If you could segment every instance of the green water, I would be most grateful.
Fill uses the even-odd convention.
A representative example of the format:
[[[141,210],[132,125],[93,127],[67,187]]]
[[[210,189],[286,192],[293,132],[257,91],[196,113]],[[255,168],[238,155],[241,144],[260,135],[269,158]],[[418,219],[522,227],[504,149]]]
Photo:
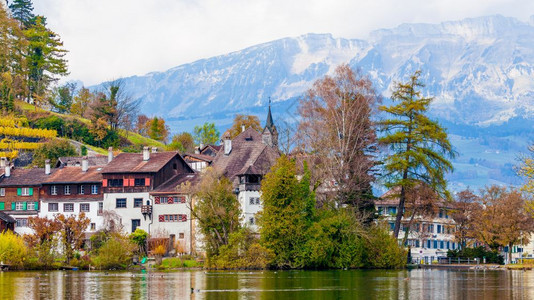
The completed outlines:
[[[348,271],[305,271],[221,272],[188,271],[178,272],[98,272],[68,271],[26,272],[0,272],[0,299],[240,299],[388,299],[534,299],[534,271],[505,271],[501,270],[483,271],[415,270],[386,271],[376,270],[352,270]]]

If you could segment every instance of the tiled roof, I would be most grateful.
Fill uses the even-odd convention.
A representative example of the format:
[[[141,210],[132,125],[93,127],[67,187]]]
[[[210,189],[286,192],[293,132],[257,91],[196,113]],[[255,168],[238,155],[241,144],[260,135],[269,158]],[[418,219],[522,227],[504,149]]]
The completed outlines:
[[[92,166],[85,172],[82,171],[81,167],[77,166],[67,166],[56,170],[43,181],[43,184],[60,183],[82,183],[86,182],[89,183],[102,182],[102,167],[98,166]]]
[[[190,157],[197,160],[204,161],[210,163],[214,160],[214,157],[212,156],[200,154],[186,153],[183,156],[185,161],[189,162],[190,161],[189,157]],[[196,160],[191,160],[194,161]]]
[[[16,168],[11,170],[9,178],[4,176],[0,183],[0,187],[17,186],[38,186],[49,177],[52,176],[57,169],[51,169],[51,174],[46,176],[44,168],[19,169],[18,169]]]
[[[192,184],[198,181],[200,177],[199,174],[195,173],[181,173],[183,174],[179,174],[175,175],[159,186],[151,192],[150,193],[150,194],[155,193],[175,193],[179,192],[177,189],[181,184],[187,182],[191,182]]]
[[[260,133],[252,128],[248,128],[237,136],[232,141],[232,149],[229,155],[224,155],[224,148],[219,151],[213,163],[214,167],[221,172],[236,184],[238,179],[235,175],[250,174],[263,175],[267,173],[280,155],[278,150],[266,145],[262,141],[262,137]]]
[[[7,223],[16,223],[16,220],[10,216],[5,213],[0,211],[0,220],[2,220]]]
[[[74,166],[81,165],[81,164],[83,157],[59,157],[57,165],[56,163],[56,167],[63,166]],[[96,156],[91,156],[87,157],[89,166],[102,166],[107,164],[107,161],[108,157],[104,155],[98,155]]]
[[[179,155],[178,152],[162,152],[158,153],[150,153],[150,157],[148,161],[143,161],[143,153],[121,153],[115,157],[112,161],[103,168],[102,173],[153,173],[157,172],[167,164],[172,159],[177,155]]]

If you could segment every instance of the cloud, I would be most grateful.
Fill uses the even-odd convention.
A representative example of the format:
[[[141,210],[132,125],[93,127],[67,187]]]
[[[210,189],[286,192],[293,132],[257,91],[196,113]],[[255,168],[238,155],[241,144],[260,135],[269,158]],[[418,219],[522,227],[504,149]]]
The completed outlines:
[[[396,1],[392,0],[358,1],[340,0],[336,1],[312,0],[234,0],[230,1],[212,0],[159,0],[155,1],[123,0],[34,0],[35,12],[47,16],[49,27],[61,36],[67,50],[71,74],[68,79],[80,79],[87,85],[122,76],[140,75],[153,71],[162,71],[181,64],[242,49],[246,47],[280,38],[310,33],[332,33],[335,37],[356,38],[365,38],[371,30],[394,27],[402,23],[422,22],[430,23],[496,14],[515,17],[525,21],[534,9],[534,1],[520,0],[515,1],[493,0],[476,1],[454,0],[431,1],[419,0]]]

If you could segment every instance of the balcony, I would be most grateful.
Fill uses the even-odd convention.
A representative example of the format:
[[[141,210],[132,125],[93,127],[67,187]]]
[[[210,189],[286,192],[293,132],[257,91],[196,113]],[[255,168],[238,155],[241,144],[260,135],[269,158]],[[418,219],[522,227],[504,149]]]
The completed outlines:
[[[256,183],[241,183],[239,186],[239,191],[260,191],[261,185],[262,184]]]
[[[141,213],[144,214],[152,214],[152,205],[142,205],[141,208]]]

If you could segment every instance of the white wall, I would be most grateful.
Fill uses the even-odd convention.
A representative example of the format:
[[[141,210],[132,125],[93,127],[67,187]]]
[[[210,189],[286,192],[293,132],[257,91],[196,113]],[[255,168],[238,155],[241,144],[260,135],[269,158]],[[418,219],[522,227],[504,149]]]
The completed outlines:
[[[262,206],[261,193],[258,191],[240,191],[238,198],[241,208],[242,212],[241,217],[242,215],[242,225],[250,227],[254,231],[258,232],[257,219],[257,213],[262,210],[263,204]],[[250,198],[260,198],[260,204],[250,204]],[[254,225],[249,224],[252,217],[254,220]]]

